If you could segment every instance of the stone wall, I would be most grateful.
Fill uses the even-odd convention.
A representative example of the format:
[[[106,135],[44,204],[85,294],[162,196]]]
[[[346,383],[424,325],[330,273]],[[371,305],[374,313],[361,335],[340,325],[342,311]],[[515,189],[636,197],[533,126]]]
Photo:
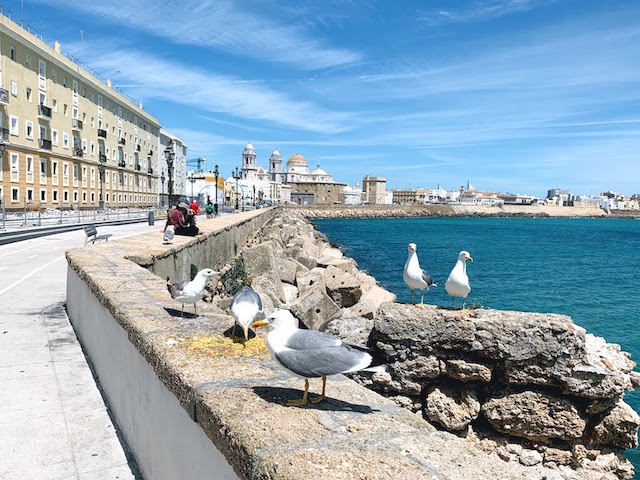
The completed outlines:
[[[521,313],[532,322],[528,335],[524,318],[487,311],[461,316],[456,312],[402,305],[333,246],[296,211],[270,209],[199,221],[203,235],[194,238],[176,237],[170,245],[163,244],[161,231],[69,251],[68,313],[79,338],[95,368],[116,419],[147,479],[200,479],[207,471],[222,478],[272,479],[325,478],[390,478],[483,480],[487,478],[573,480],[629,478],[630,466],[617,445],[633,442],[637,421],[616,398],[631,382],[629,358],[597,339],[594,343],[567,319],[548,321],[550,330],[534,330],[542,318]],[[242,262],[249,281],[261,295],[267,315],[277,304],[286,304],[307,326],[338,333],[354,343],[370,342],[376,354],[389,363],[388,372],[359,378],[384,395],[339,376],[329,379],[326,401],[300,408],[285,406],[288,399],[301,398],[302,382],[285,374],[266,353],[263,330],[244,345],[227,338],[233,324],[228,308],[231,294],[220,281],[198,307],[198,317],[190,313],[180,316],[180,305],[168,295],[165,279],[188,278],[193,265],[228,272]],[[534,405],[548,417],[535,429],[519,424],[516,410]],[[557,335],[560,353],[538,349]],[[604,356],[601,365],[580,359],[587,355]],[[587,434],[598,442],[597,448],[581,443]],[[624,427],[612,412],[616,407],[629,424]],[[312,391],[318,391],[318,382],[312,381]],[[457,415],[458,402],[465,413]],[[452,408],[437,408],[440,402]]]

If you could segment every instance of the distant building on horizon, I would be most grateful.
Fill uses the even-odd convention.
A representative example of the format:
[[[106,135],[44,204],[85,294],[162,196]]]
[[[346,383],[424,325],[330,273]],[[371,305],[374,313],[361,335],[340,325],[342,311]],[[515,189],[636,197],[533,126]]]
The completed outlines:
[[[380,177],[372,177],[367,175],[363,178],[362,189],[365,203],[380,205],[386,203],[386,178]]]

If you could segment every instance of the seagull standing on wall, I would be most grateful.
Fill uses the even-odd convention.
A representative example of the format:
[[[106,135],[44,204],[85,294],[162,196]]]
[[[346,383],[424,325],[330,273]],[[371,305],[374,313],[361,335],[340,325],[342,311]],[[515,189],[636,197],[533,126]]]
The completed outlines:
[[[252,323],[263,314],[263,308],[260,296],[249,286],[244,286],[240,291],[235,294],[231,302],[230,311],[236,322],[243,330],[245,341],[248,341],[248,330]]]
[[[267,318],[253,323],[254,328],[264,325],[270,325],[270,330],[267,336],[267,345],[272,357],[291,375],[305,379],[305,388],[303,398],[299,400],[290,400],[286,403],[289,407],[306,405],[309,387],[309,379],[322,377],[323,383],[322,394],[310,400],[313,404],[320,402],[325,398],[327,376],[342,373],[354,372],[363,370],[372,371],[384,371],[384,366],[368,368],[372,361],[371,355],[345,344],[337,337],[314,330],[298,329],[298,322],[292,314],[286,309],[276,309]]]
[[[175,227],[172,225],[168,225],[164,233],[163,240],[165,244],[171,243],[175,235]]]
[[[194,313],[197,317],[197,312],[196,303],[203,298],[206,285],[209,279],[213,276],[219,273],[211,269],[207,268],[207,269],[200,270],[192,281],[181,281],[174,284],[167,277],[167,288],[173,299],[182,303],[181,316],[184,316],[184,303],[194,303]]]
[[[467,297],[471,290],[468,277],[466,271],[466,262],[469,261],[474,262],[468,251],[461,251],[458,256],[456,263],[449,276],[445,284],[445,290],[452,298],[452,304],[455,308],[455,297],[462,297],[462,310],[466,307],[465,303]]]
[[[408,285],[411,290],[411,302],[414,303],[414,290],[417,289],[421,290],[421,300],[420,305],[424,304],[424,290],[427,289],[428,291],[430,286],[438,286],[434,283],[430,274],[425,270],[421,269],[416,251],[417,247],[415,243],[410,243],[408,246],[408,256],[404,267],[403,278],[404,282]]]

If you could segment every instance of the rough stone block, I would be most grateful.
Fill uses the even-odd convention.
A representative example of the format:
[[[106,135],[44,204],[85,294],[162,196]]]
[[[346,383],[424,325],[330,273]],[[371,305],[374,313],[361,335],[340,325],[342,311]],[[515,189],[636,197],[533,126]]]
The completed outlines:
[[[324,281],[327,293],[334,301],[337,305],[343,308],[353,306],[360,300],[362,293],[359,282],[353,275],[333,266],[328,266],[324,276]]]
[[[598,421],[594,424],[590,436],[591,440],[596,444],[603,445],[611,445],[622,448],[638,448],[637,430],[640,425],[640,416],[627,404],[621,400]]]
[[[476,381],[489,382],[491,379],[492,371],[492,367],[479,363],[470,362],[459,359],[451,359],[446,361],[446,368],[445,373],[452,378],[463,382]]]
[[[478,415],[480,411],[480,404],[474,391],[462,389],[457,389],[445,386],[431,387],[426,397],[424,410],[425,416],[430,420],[437,423],[449,431],[459,431],[465,429]]]
[[[265,242],[243,250],[242,255],[246,272],[250,275],[257,275],[274,271],[276,267],[273,245],[269,242]]]
[[[319,330],[331,319],[340,312],[340,309],[326,293],[322,288],[312,288],[294,304],[291,309],[295,316],[305,324],[308,328]]]
[[[288,258],[276,257],[275,260],[277,270],[281,281],[291,284],[295,284],[296,278],[296,274],[298,270],[299,266],[302,266],[296,261]]]
[[[368,318],[374,318],[381,304],[388,302],[394,302],[396,299],[396,295],[374,284],[369,290],[365,291],[359,301],[354,305],[345,310],[345,316],[360,316]]]

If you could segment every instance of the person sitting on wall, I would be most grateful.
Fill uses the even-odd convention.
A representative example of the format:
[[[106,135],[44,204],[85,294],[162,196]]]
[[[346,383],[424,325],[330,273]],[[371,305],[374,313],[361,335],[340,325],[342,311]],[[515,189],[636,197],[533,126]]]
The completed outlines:
[[[164,231],[166,231],[167,226],[172,225],[174,228],[176,235],[195,236],[199,233],[199,229],[195,224],[195,217],[193,214],[189,219],[189,208],[186,203],[180,202],[177,206],[169,212],[165,226]]]

